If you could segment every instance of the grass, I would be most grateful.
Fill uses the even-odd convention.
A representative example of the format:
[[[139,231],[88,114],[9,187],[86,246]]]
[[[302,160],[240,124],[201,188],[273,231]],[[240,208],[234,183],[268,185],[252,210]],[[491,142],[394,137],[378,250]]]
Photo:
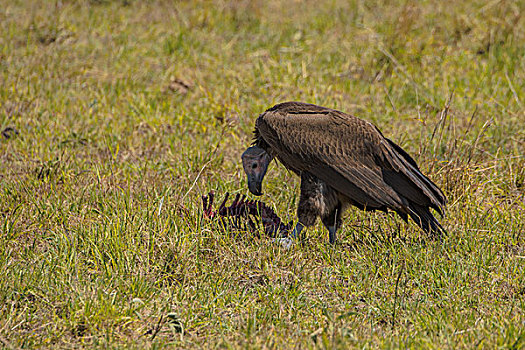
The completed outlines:
[[[0,4],[0,188],[0,342],[4,348],[218,348],[525,348],[525,156],[525,7],[522,1],[321,1],[209,1],[187,2],[149,1],[2,1]],[[250,142],[255,116],[276,103],[288,100],[301,100],[343,110],[375,123],[386,135],[401,144],[445,192],[449,200],[447,215],[442,221],[449,234],[443,241],[428,240],[414,225],[406,225],[393,216],[348,210],[338,245],[328,246],[326,231],[320,226],[308,231],[307,244],[284,251],[264,238],[234,237],[215,222],[202,219],[200,196],[213,189],[218,193],[248,193],[239,156]],[[275,163],[267,174],[264,199],[286,221],[295,219],[299,180]]]

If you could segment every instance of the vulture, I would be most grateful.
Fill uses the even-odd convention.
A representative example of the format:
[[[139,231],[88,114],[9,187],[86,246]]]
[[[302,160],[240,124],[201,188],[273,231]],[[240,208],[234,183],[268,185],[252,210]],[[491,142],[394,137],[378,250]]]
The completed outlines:
[[[351,205],[366,211],[394,211],[407,223],[409,217],[424,231],[435,236],[445,235],[446,231],[432,214],[430,208],[442,215],[445,208],[446,198],[438,186],[422,173],[413,158],[397,144],[382,135],[379,129],[371,123],[340,111],[302,102],[285,102],[274,106],[258,116],[255,125],[253,144],[242,154],[243,167],[247,177],[249,191],[259,197],[262,193],[262,182],[270,162],[276,158],[288,169],[301,177],[300,196],[297,212],[298,221],[292,233],[292,237],[297,237],[305,227],[314,225],[318,216],[328,230],[330,244],[336,243],[336,233],[341,224],[342,212]]]

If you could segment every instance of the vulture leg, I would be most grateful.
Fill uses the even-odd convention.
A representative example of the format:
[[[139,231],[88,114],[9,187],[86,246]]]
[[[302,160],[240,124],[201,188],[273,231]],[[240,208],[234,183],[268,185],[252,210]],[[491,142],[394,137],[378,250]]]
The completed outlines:
[[[317,178],[306,172],[301,173],[300,197],[297,211],[297,215],[300,225],[308,227],[314,225],[318,216],[320,216],[322,212],[322,207],[324,203],[322,189],[324,183]]]
[[[299,236],[304,227],[299,221],[294,228],[293,232],[292,233],[292,237],[295,239]]]
[[[323,181],[312,175],[304,171],[301,175],[301,190],[297,214],[299,221],[294,230],[294,234],[298,235],[304,227],[312,226],[316,223],[317,217],[321,217],[325,225],[329,230],[330,243],[335,243],[337,229],[340,225],[342,208],[341,202],[338,199],[335,191]]]
[[[339,201],[336,207],[326,216],[322,217],[322,221],[324,225],[329,231],[329,240],[330,244],[335,244],[336,240],[336,233],[341,225],[341,221],[342,205]]]

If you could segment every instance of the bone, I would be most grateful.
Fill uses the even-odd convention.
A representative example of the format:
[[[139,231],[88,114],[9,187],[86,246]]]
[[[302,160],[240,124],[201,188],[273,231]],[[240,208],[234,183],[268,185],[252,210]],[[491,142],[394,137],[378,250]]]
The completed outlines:
[[[230,206],[226,206],[230,194],[226,192],[225,196],[217,211],[213,210],[214,194],[211,190],[207,196],[202,196],[204,214],[207,218],[212,219],[216,216],[219,216],[221,222],[224,227],[230,227],[231,229],[254,233],[258,238],[259,234],[258,226],[261,224],[265,234],[272,237],[286,237],[290,231],[293,223],[284,224],[280,218],[271,208],[261,201],[253,200],[246,200],[246,195],[236,194]]]

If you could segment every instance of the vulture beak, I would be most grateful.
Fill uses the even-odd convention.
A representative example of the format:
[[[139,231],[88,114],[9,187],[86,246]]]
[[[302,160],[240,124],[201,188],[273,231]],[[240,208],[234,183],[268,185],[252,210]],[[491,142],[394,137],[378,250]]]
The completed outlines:
[[[264,150],[256,146],[252,146],[247,149],[243,154],[242,159],[244,170],[247,176],[248,186],[251,193],[257,196],[262,195],[262,182],[267,170],[267,168],[271,160],[270,155]]]
[[[257,179],[256,177],[252,176],[248,178],[248,186],[251,193],[257,196],[261,196],[262,194],[262,179]]]

